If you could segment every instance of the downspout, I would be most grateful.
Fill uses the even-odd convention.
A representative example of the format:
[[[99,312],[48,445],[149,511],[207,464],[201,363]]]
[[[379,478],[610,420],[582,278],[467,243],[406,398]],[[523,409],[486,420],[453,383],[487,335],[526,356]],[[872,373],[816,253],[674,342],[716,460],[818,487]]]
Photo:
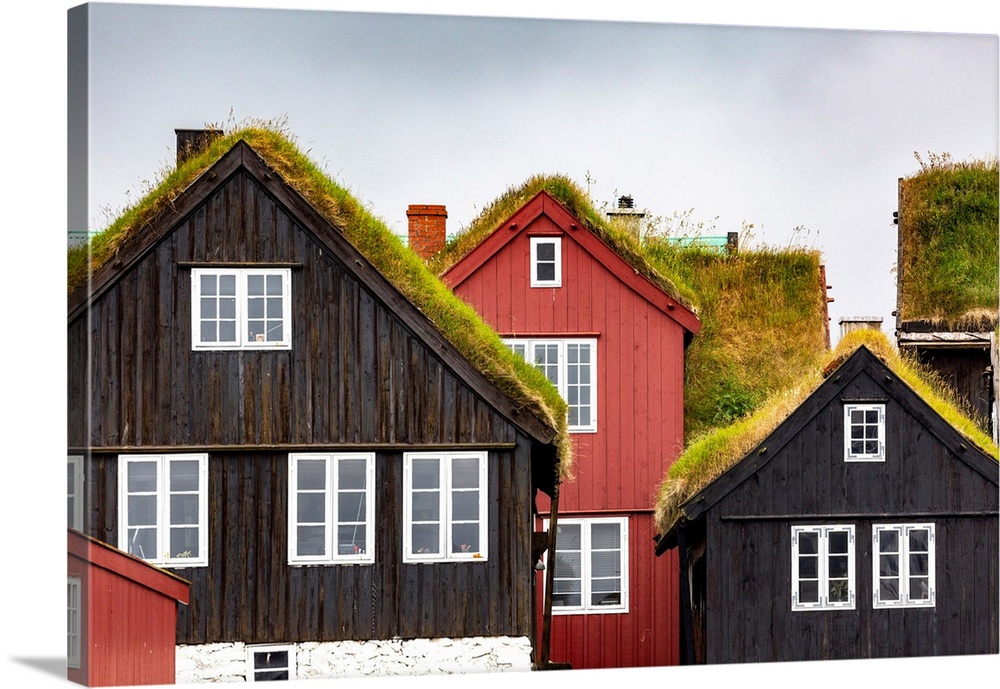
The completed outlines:
[[[552,596],[554,581],[555,558],[560,484],[559,470],[557,465],[552,498],[550,502],[550,514],[548,536],[548,562],[545,572],[545,585],[543,603],[543,612],[541,650],[539,669],[543,670],[555,668],[550,667],[550,653],[552,602]]]

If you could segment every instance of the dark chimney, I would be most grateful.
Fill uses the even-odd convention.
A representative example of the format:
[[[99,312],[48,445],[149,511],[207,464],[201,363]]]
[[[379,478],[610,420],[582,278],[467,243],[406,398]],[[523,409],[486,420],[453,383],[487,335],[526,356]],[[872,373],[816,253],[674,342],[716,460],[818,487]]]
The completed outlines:
[[[217,129],[175,129],[176,141],[176,163],[178,167],[188,159],[200,153],[216,139],[222,136],[222,131]]]
[[[406,213],[408,220],[408,234],[410,248],[425,260],[436,254],[444,248],[446,239],[446,223],[447,213],[445,205],[411,204]]]

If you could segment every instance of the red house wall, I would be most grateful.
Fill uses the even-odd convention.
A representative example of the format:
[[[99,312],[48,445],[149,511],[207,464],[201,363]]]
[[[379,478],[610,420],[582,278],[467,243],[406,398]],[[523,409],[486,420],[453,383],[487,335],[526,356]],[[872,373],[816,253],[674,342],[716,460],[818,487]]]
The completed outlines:
[[[471,272],[459,262],[444,278],[456,292],[504,337],[597,337],[597,433],[573,433],[575,480],[561,485],[559,517],[629,516],[629,613],[553,615],[550,659],[582,668],[670,665],[679,663],[678,568],[676,559],[654,558],[652,509],[662,477],[683,446],[683,365],[685,328],[662,308],[667,299],[661,291],[659,306],[635,291],[634,281],[642,279],[629,267],[631,286],[602,263],[619,259],[586,229],[568,229],[561,207],[555,211],[558,223],[546,214],[536,215],[512,238],[502,235],[509,231],[507,223],[464,259],[477,265]],[[530,236],[561,234],[562,287],[530,288]],[[538,196],[511,220],[530,215],[524,210],[543,201],[550,209],[555,201]]]
[[[68,668],[67,679],[89,686],[106,686],[171,684],[175,682],[176,619],[178,602],[186,603],[188,599],[188,583],[108,546],[71,531],[69,543],[68,575],[81,577],[81,661],[79,669]]]

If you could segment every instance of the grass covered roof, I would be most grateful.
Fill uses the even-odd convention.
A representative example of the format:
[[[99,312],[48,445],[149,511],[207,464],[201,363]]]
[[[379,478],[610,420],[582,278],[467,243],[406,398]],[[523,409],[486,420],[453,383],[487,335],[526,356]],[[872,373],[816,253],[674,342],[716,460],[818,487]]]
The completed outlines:
[[[670,272],[669,266],[654,266],[649,260],[643,245],[636,236],[595,208],[586,192],[567,176],[539,174],[531,177],[519,185],[511,187],[489,205],[446,245],[444,249],[429,260],[428,265],[436,274],[442,274],[470,252],[539,192],[545,191],[559,202],[586,227],[627,262],[634,270],[648,279],[673,298],[695,312],[694,294],[686,284]]]
[[[727,425],[757,408],[771,396],[794,385],[808,371],[812,369],[828,350],[828,318],[819,251],[802,248],[744,248],[732,253],[696,246],[684,247],[652,239],[646,242],[647,254],[654,265],[677,276],[693,290],[703,326],[688,348],[685,375],[685,436],[689,443],[710,430]]]
[[[1000,230],[998,224],[998,206],[1000,202],[1000,183],[997,158],[956,162],[946,154],[931,156],[927,163],[920,159],[921,170],[900,181],[899,236],[898,274],[900,282],[898,310],[902,321],[921,320],[936,323],[946,330],[993,330],[997,324],[1000,288],[998,284]]]
[[[661,486],[655,508],[655,531],[662,536],[670,531],[682,517],[682,506],[711,482],[746,456],[763,441],[823,382],[824,378],[864,345],[962,435],[996,460],[998,456],[997,446],[969,416],[947,387],[927,369],[897,351],[882,332],[870,329],[860,329],[847,334],[840,340],[836,349],[825,357],[821,364],[813,368],[794,386],[774,394],[754,412],[732,424],[705,435],[690,445],[671,467]]]
[[[245,141],[289,185],[299,193],[421,311],[474,367],[480,370],[499,390],[555,430],[560,478],[572,478],[572,445],[568,437],[566,406],[556,390],[541,372],[512,353],[470,307],[457,298],[392,231],[344,188],[329,178],[308,156],[301,152],[280,124],[262,122],[234,127],[212,142],[203,152],[166,171],[158,184],[85,245],[68,251],[68,286],[70,295],[84,286],[92,272],[114,257],[119,247],[142,230],[180,194],[239,141]]]

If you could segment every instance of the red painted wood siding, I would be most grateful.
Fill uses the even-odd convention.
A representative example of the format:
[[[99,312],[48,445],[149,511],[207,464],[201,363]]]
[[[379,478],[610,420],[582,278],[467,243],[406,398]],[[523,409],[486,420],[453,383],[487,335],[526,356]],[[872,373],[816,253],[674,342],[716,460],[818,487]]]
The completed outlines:
[[[597,256],[611,251],[602,245],[594,251],[594,236],[580,237],[587,229],[565,230],[544,212],[533,219],[511,239],[495,235],[484,242],[506,242],[466,277],[452,278],[454,292],[477,310],[483,319],[505,337],[597,337],[597,433],[573,433],[575,480],[560,487],[560,517],[629,516],[629,613],[553,615],[550,656],[553,661],[570,663],[575,669],[672,665],[679,663],[678,563],[675,555],[654,557],[652,509],[662,477],[683,448],[683,393],[685,328],[660,305],[654,304],[608,268]],[[530,288],[530,236],[561,235],[562,286],[557,288]],[[460,262],[451,272],[459,276],[466,272]],[[538,509],[549,509],[543,495]],[[497,233],[512,231],[505,225]]]
[[[176,628],[177,604],[188,600],[188,584],[106,545],[87,540],[78,534],[69,532],[68,575],[81,577],[81,668],[68,670],[68,679],[90,686],[108,686],[170,684],[175,683]]]

